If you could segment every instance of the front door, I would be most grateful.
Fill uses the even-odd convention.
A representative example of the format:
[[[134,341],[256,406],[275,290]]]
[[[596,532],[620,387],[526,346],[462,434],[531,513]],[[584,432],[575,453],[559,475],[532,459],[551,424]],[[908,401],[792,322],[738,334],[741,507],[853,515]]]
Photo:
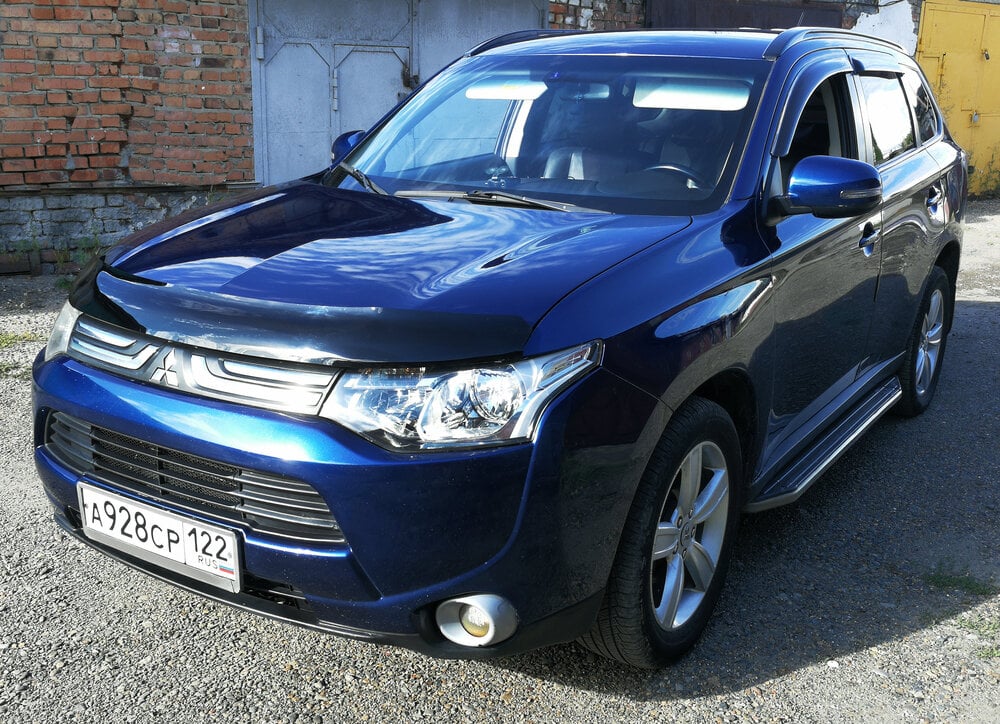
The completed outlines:
[[[867,352],[880,268],[881,210],[868,215],[847,219],[821,219],[811,214],[791,215],[773,225],[768,243],[774,252],[775,298],[775,333],[772,406],[761,464],[765,468],[779,464],[803,445],[821,422],[823,414],[840,395],[849,394]],[[825,155],[859,159],[862,153],[855,97],[847,72],[826,78],[810,95],[796,125],[788,153],[779,159],[775,171],[781,182],[774,182],[775,192],[787,187],[787,178],[798,161],[808,156]]]

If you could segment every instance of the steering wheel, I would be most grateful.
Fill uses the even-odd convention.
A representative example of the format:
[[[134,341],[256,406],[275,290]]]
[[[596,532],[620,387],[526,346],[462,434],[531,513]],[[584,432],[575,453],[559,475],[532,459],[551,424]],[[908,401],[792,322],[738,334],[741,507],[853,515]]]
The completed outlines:
[[[696,188],[706,188],[712,186],[701,174],[690,167],[678,164],[668,163],[664,164],[658,164],[649,166],[643,169],[645,171],[666,171],[682,175],[694,183]]]

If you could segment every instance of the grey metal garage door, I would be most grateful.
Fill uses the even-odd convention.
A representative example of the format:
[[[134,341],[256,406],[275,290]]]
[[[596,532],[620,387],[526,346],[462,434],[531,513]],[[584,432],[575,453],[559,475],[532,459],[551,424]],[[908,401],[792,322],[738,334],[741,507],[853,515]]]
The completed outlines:
[[[251,5],[256,176],[260,182],[273,183],[300,177],[328,166],[331,140],[344,131],[368,128],[423,79],[480,41],[508,31],[544,26],[548,3],[541,0],[300,0],[255,0]]]

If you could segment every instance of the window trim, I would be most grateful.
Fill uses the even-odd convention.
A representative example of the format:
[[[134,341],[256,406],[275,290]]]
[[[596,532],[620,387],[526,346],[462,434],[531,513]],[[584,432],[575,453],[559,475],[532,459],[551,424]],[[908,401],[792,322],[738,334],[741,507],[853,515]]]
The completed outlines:
[[[841,74],[849,75],[854,71],[846,53],[825,54],[818,58],[806,58],[807,65],[797,72],[793,70],[787,92],[779,96],[780,113],[770,149],[772,158],[780,158],[788,154],[796,127],[808,100],[819,86],[831,77]]]

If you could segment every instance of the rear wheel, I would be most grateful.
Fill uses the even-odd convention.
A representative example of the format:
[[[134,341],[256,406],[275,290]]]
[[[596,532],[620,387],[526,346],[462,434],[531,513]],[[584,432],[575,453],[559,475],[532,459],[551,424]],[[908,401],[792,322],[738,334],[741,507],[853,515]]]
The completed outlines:
[[[708,621],[721,590],[736,533],[741,503],[741,459],[739,439],[730,417],[716,403],[693,397],[675,413],[642,479],[624,529],[604,601],[595,626],[580,642],[599,654],[642,668],[657,668],[679,657],[695,643]]]
[[[935,393],[943,361],[951,315],[950,283],[946,273],[939,267],[934,267],[929,277],[915,324],[910,337],[900,374],[903,396],[894,408],[895,413],[908,417],[919,415],[929,406]]]

